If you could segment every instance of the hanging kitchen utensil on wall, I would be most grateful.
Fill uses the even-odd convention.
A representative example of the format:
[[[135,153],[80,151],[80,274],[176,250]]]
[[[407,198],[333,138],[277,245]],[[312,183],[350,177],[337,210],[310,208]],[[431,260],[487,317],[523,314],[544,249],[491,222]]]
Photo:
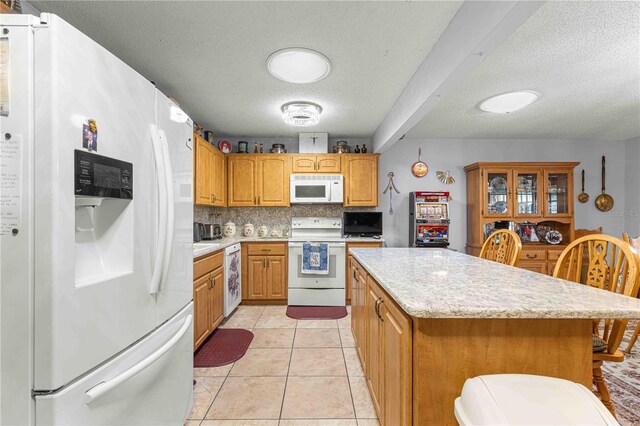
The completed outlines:
[[[428,167],[426,163],[424,163],[421,159],[421,148],[419,148],[419,157],[418,161],[413,164],[411,168],[411,171],[414,176],[417,177],[421,178],[427,175],[428,171]]]
[[[383,192],[385,195],[388,191],[390,195],[390,205],[389,214],[393,214],[394,213],[393,206],[393,191],[400,195],[400,191],[398,191],[393,180],[394,174],[393,172],[389,172],[387,176],[388,176],[389,180],[388,184],[386,188]]]
[[[446,184],[448,185],[452,184],[456,181],[455,180],[451,175],[450,170],[445,171],[436,171],[436,176],[441,182]]]
[[[601,211],[606,212],[610,211],[613,207],[614,203],[612,196],[606,193],[605,184],[605,156],[602,156],[602,193],[596,198],[595,203],[596,207]]]
[[[589,194],[586,193],[584,187],[585,189],[585,171],[583,168],[582,173],[581,179],[582,185],[582,191],[578,196],[578,201],[582,203],[586,203],[589,199]]]

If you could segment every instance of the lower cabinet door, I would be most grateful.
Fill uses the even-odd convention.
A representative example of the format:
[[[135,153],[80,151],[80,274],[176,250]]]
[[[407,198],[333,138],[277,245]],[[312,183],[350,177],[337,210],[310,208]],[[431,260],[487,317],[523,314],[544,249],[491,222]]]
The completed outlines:
[[[248,256],[248,299],[267,299],[266,276],[266,258],[263,256]]]
[[[520,261],[517,266],[524,269],[531,271],[536,272],[543,274],[547,274],[547,262],[543,261]]]
[[[266,256],[266,271],[267,295],[268,299],[286,299],[287,297],[286,260],[284,256]]]
[[[365,308],[366,312],[365,316],[367,324],[366,363],[367,361],[367,380],[371,395],[374,404],[379,418],[384,418],[381,409],[383,403],[381,392],[383,388],[382,363],[382,322],[378,316],[376,307],[381,299],[381,294],[377,289],[375,284],[370,285],[367,282],[366,293]]]
[[[385,297],[385,301],[379,309],[383,318],[383,338],[382,342],[383,378],[383,420],[380,424],[387,425],[408,425],[412,423],[412,403],[412,364],[411,360],[412,348],[412,324],[409,318]]]
[[[206,274],[194,282],[194,290],[193,294],[194,306],[194,350],[207,338],[211,331],[211,323],[209,317],[209,298],[210,290],[209,292],[211,274]]]
[[[359,267],[356,269],[358,301],[357,306],[357,321],[356,325],[359,342],[357,349],[364,371],[367,371],[368,357],[366,345],[367,345],[367,325],[369,320],[368,313],[366,309],[367,297],[366,299],[367,279],[366,271]]]
[[[224,318],[224,279],[223,281],[224,272],[223,268],[221,266],[212,272],[212,287],[210,291],[210,321],[212,330],[216,328],[221,323]]]

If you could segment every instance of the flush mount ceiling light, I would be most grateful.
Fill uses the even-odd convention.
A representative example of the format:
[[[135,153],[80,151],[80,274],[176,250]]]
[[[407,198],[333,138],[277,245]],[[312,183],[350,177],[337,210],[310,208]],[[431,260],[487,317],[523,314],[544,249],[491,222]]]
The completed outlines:
[[[519,110],[531,104],[537,100],[539,96],[538,93],[531,91],[515,91],[493,96],[483,101],[480,105],[480,109],[487,112],[502,114],[514,112]]]
[[[320,53],[309,49],[301,48],[287,48],[273,53],[267,60],[267,67],[270,73],[277,78],[283,81],[291,83],[300,84],[312,83],[321,80],[327,76],[331,69],[331,64],[328,58]]]
[[[282,105],[281,109],[284,121],[289,125],[305,127],[316,125],[319,121],[319,116],[322,111],[322,106],[313,103],[296,101]]]

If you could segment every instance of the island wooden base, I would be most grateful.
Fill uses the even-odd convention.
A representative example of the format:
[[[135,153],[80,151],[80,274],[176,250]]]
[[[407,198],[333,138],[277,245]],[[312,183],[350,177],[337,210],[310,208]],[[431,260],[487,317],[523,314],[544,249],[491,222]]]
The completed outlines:
[[[413,318],[413,425],[457,425],[454,413],[454,399],[460,395],[465,379],[479,375],[511,373],[542,375],[567,379],[591,387],[592,361],[591,320],[586,319],[431,319]]]

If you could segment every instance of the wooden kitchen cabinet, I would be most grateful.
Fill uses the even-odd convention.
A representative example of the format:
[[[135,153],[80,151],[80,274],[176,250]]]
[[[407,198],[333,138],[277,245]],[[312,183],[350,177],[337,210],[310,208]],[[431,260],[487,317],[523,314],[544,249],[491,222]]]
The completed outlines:
[[[382,247],[382,242],[366,242],[356,242],[346,243],[346,263],[345,261],[346,269],[346,276],[349,277],[351,264],[352,256],[349,252],[349,248],[377,248]],[[353,289],[350,285],[346,285],[346,304],[352,304],[352,299],[354,295]]]
[[[258,166],[257,168],[258,176],[256,180],[258,185],[257,196],[257,205],[262,206],[289,206],[290,185],[289,182],[289,162],[287,158],[281,154],[276,154],[264,155],[258,155]]]
[[[215,147],[198,135],[194,133],[195,148],[194,153],[194,204],[200,205],[219,206],[226,206],[226,184],[227,180],[226,159],[225,155]]]
[[[243,294],[243,298],[248,301],[279,302],[286,303],[287,295],[287,244],[279,242],[273,243],[264,243],[245,243],[244,249],[246,254],[243,258],[247,265],[246,269],[243,267],[245,278],[242,283],[246,285],[247,290]]]
[[[408,425],[412,423],[412,321],[353,257],[350,261],[350,272],[349,277],[353,295],[351,313],[352,328],[357,352],[360,358],[374,405],[381,425]]]
[[[378,205],[378,154],[342,154],[342,172],[344,176],[344,206],[365,207],[374,207]]]
[[[258,166],[256,156],[248,154],[228,155],[228,207],[248,207],[256,206],[258,186],[257,182],[258,176],[257,168]]]
[[[488,162],[471,164],[465,167],[467,182],[467,254],[478,256],[483,243],[499,222],[507,223],[511,221],[513,225],[541,225],[560,232],[563,237],[561,244],[557,245],[548,244],[540,238],[536,241],[527,241],[526,235],[523,235],[523,248],[517,267],[544,274],[552,274],[558,255],[574,238],[574,207],[573,170],[579,163],[571,162]]]
[[[194,305],[194,351],[201,345],[224,319],[224,307],[223,252],[219,251],[200,257],[194,261],[194,291],[193,295]]]
[[[412,383],[412,326],[410,318],[385,294],[379,308],[382,324],[382,343],[381,347],[383,352],[382,361],[382,377],[383,389],[381,397],[383,403],[382,416],[384,425],[406,425],[411,424],[412,415],[411,411]]]
[[[291,169],[292,173],[340,173],[341,169],[341,156],[338,154],[292,154]]]
[[[248,290],[247,298],[255,300],[267,299],[267,291],[265,270],[266,268],[266,257],[262,256],[248,256],[248,274],[247,278]]]
[[[193,296],[194,304],[194,350],[198,348],[203,341],[211,334],[211,324],[209,320],[209,312],[210,308],[209,304],[210,280],[210,274],[207,274],[194,281],[194,292]]]
[[[365,293],[365,302],[366,340],[366,346],[367,370],[366,372],[367,382],[375,408],[379,418],[382,418],[382,406],[383,378],[384,374],[383,367],[383,349],[382,345],[384,340],[382,322],[379,318],[379,304],[382,299],[382,294],[379,288],[371,283],[371,277],[367,277],[367,281]]]
[[[228,157],[228,206],[233,207],[279,206],[289,206],[289,158],[283,154],[235,154]]]
[[[366,334],[364,316],[365,314],[364,309],[366,278],[366,273],[356,260],[350,257],[350,270],[347,276],[352,290],[351,321],[351,328],[354,339],[356,345],[356,349],[362,365],[363,371],[366,371],[367,360],[365,351],[366,347]]]

